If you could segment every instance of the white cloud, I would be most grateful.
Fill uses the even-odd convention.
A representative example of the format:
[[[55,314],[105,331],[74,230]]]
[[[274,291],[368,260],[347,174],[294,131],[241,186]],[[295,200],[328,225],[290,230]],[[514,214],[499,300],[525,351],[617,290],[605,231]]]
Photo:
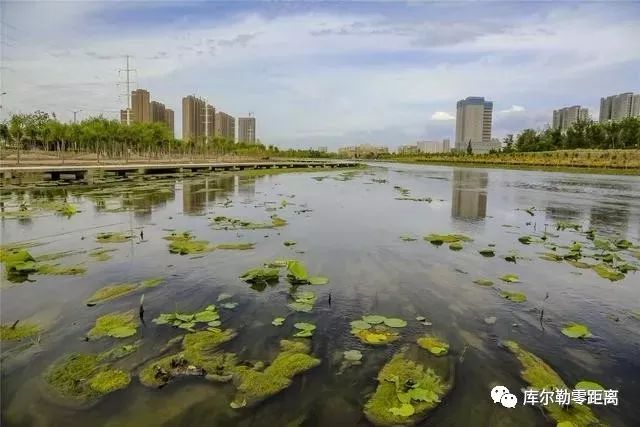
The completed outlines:
[[[446,112],[439,111],[432,113],[431,120],[441,121],[450,120],[454,120],[455,118],[454,116]]]
[[[508,113],[523,112],[525,111],[525,107],[516,105],[513,105],[509,108],[504,110],[498,111],[501,113]]]

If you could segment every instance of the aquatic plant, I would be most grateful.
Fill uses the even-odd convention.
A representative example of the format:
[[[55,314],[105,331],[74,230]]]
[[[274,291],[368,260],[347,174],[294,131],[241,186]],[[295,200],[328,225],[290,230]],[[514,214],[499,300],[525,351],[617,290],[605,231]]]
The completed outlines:
[[[580,231],[582,227],[578,224],[562,221],[560,221],[556,223],[556,230],[563,231],[561,230],[570,229],[576,231]]]
[[[293,301],[286,306],[296,311],[309,313],[312,310],[316,300],[316,296],[313,292],[305,291],[299,291],[290,295]]]
[[[433,335],[426,335],[417,339],[417,344],[422,348],[427,350],[434,355],[439,356],[443,356],[447,354],[449,349],[449,344],[437,337]]]
[[[500,296],[513,302],[520,303],[524,302],[528,299],[524,293],[517,292],[513,292],[502,290],[500,290],[499,293]]]
[[[134,284],[125,283],[121,284],[113,285],[101,288],[94,293],[85,303],[89,306],[93,306],[100,303],[108,301],[133,292],[138,287]]]
[[[405,320],[397,318],[385,318],[384,322],[383,323],[387,326],[395,328],[401,328],[406,326],[408,324]]]
[[[169,242],[169,252],[176,254],[184,255],[196,253],[203,253],[213,251],[215,248],[215,246],[210,245],[208,241],[200,240],[193,240],[193,237],[186,239],[175,239]]]
[[[64,202],[64,203],[60,204],[56,209],[56,213],[57,213],[64,216],[70,217],[78,213],[78,210],[76,206],[72,204]]]
[[[625,276],[625,274],[610,267],[606,263],[601,263],[593,266],[592,268],[600,277],[608,279],[611,281],[617,281],[623,279]]]
[[[110,252],[117,251],[114,249],[105,249],[99,248],[101,249],[96,249],[90,252],[89,251],[89,256],[93,258],[98,261],[106,261],[110,259],[111,259],[111,255],[109,255]]]
[[[362,320],[368,323],[373,325],[383,323],[386,318],[386,317],[378,315],[366,315],[362,317]]]
[[[404,234],[406,235],[401,235],[400,238],[402,241],[409,242],[417,241],[417,238],[416,238],[412,236],[408,235]]]
[[[573,322],[568,324],[562,328],[562,333],[567,336],[571,338],[587,338],[592,336],[587,326],[583,324]]]
[[[377,378],[378,384],[375,392],[364,406],[364,413],[368,420],[376,425],[383,426],[412,425],[425,417],[428,412],[436,407],[451,388],[451,383],[443,381],[442,377],[436,374],[434,370],[408,358],[405,353],[401,352],[395,355],[380,371]]]
[[[286,240],[283,242],[284,246],[292,246],[297,244],[297,242],[292,240]]]
[[[37,264],[37,274],[46,275],[75,275],[84,274],[87,270],[85,266],[80,265],[70,266],[64,266],[48,264]]]
[[[486,286],[488,287],[493,286],[494,282],[490,280],[486,279],[478,279],[473,281],[473,283],[474,283],[481,286]]]
[[[351,362],[355,362],[360,361],[363,357],[362,353],[358,350],[348,350],[343,352],[343,355],[344,359]]]
[[[15,321],[12,325],[6,324],[2,324],[0,327],[0,340],[5,341],[17,341],[30,337],[37,335],[42,331],[38,325],[25,322],[21,322]]]
[[[482,256],[487,257],[491,257],[495,256],[495,252],[493,249],[489,248],[485,248],[478,251]]]
[[[129,241],[133,236],[131,235],[127,235],[121,232],[102,232],[97,234],[96,241],[100,243],[121,243]]]
[[[137,317],[134,311],[132,310],[125,312],[116,312],[104,315],[97,318],[94,327],[88,332],[87,337],[93,339],[97,339],[107,335],[116,338],[123,338],[135,335],[138,324]]]
[[[519,280],[519,276],[514,274],[506,274],[502,276],[499,278],[503,281],[510,283],[517,283],[521,280]]]
[[[215,229],[229,230],[240,229],[270,229],[287,225],[287,221],[275,215],[271,215],[271,223],[264,223],[254,222],[237,218],[222,216],[217,216],[212,219],[211,226]]]
[[[532,237],[527,235],[526,235],[518,238],[519,242],[523,244],[528,245],[532,242]]]
[[[360,339],[362,343],[372,345],[386,345],[399,339],[400,335],[392,329],[386,326],[380,325],[374,325],[366,329],[361,329],[354,327],[352,328],[351,333]]]
[[[262,268],[257,268],[251,269],[242,274],[240,277],[243,281],[250,283],[265,282],[277,282],[279,279],[279,271],[277,268],[266,267]]]
[[[551,391],[558,389],[569,389],[561,377],[548,365],[541,359],[532,353],[525,350],[517,343],[513,341],[504,342],[506,347],[518,359],[522,366],[521,376],[532,388],[538,391],[546,390]],[[572,404],[567,406],[562,406],[553,402],[541,407],[558,423],[564,422],[577,427],[587,427],[600,424],[598,420],[587,405]]]
[[[452,250],[456,251],[461,250],[463,249],[463,245],[459,242],[454,242],[449,244],[449,249]]]
[[[595,382],[583,380],[577,383],[574,387],[574,389],[589,390],[605,390],[605,388],[601,385]]]
[[[316,328],[316,326],[312,324],[303,322],[299,322],[294,324],[294,327],[300,331],[295,334],[294,333],[294,337],[304,338],[305,337],[311,337]]]
[[[230,250],[245,250],[254,249],[255,245],[255,243],[247,242],[238,242],[236,243],[226,243],[218,244],[214,247],[217,249]]]
[[[464,235],[458,234],[430,234],[426,236],[423,239],[435,245],[442,245],[443,243],[466,242],[473,241],[470,237]]]
[[[127,372],[116,369],[111,369],[99,372],[94,376],[88,380],[89,387],[94,391],[100,394],[107,394],[117,390],[125,388],[129,385],[131,378]]]
[[[272,322],[271,322],[273,326],[282,326],[285,320],[285,318],[281,317],[277,317],[275,318],[274,318]]]
[[[317,366],[321,363],[320,359],[310,356],[310,343],[303,341],[295,341],[281,340],[280,345],[282,350],[265,370],[259,370],[249,366],[237,366],[234,370],[234,381],[237,386],[237,392],[231,404],[231,408],[251,407],[287,388],[292,382],[292,378]]]
[[[191,313],[180,313],[176,312],[172,313],[163,313],[152,321],[156,324],[161,325],[166,324],[186,330],[193,331],[197,323],[206,323],[212,327],[216,327],[220,325],[219,321],[220,317],[215,305],[209,305],[202,311]]]

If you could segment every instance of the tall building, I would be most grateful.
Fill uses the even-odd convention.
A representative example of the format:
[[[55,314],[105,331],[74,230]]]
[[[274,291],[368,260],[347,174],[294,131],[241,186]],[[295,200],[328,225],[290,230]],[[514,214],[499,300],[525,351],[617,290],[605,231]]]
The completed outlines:
[[[493,102],[487,101],[482,97],[467,97],[466,99],[458,101],[457,106],[455,148],[458,151],[465,151],[470,141],[473,153],[485,153],[490,151],[492,145],[491,140],[492,118]]]
[[[215,112],[215,108],[207,103],[202,99],[194,95],[190,95],[182,99],[182,132],[184,141],[190,141],[205,140],[205,137],[214,137]]]
[[[145,123],[151,122],[150,107],[150,93],[146,90],[142,89],[138,89],[131,92],[131,110],[133,118],[132,122]]]
[[[553,115],[552,128],[562,130],[560,131],[565,131],[578,121],[585,121],[589,119],[588,109],[577,105],[566,107],[553,111]]]
[[[635,117],[640,116],[640,96],[635,95],[631,92],[627,92],[602,98],[600,103],[599,122],[614,121],[619,121],[629,117]]]
[[[167,125],[171,132],[171,136],[175,136],[174,112],[175,111],[169,108],[165,108],[164,121]]]
[[[151,101],[150,105],[151,115],[151,122],[164,122],[165,120],[165,112],[166,108],[164,104],[157,101]]]
[[[133,116],[131,111],[132,110],[128,108],[126,109],[120,110],[120,119],[122,124],[127,124],[129,120],[131,124],[132,122],[133,124]]]
[[[219,137],[235,142],[235,118],[230,115],[220,111],[215,114],[215,136]]]
[[[446,138],[448,139],[443,139],[443,144],[442,142],[443,148],[443,152],[447,153],[451,151],[450,148],[450,139]]]
[[[239,117],[238,120],[238,143],[254,144],[256,141],[256,124],[255,117]]]

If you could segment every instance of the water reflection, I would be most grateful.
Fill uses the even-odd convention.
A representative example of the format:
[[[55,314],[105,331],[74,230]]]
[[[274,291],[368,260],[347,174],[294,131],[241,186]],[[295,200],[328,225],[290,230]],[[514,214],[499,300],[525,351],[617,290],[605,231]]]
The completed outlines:
[[[196,179],[183,182],[183,191],[182,195],[183,203],[183,211],[185,214],[198,215],[205,213],[207,207],[210,203],[223,202],[233,195],[237,197],[238,195],[253,196],[255,193],[255,179],[247,180],[239,180],[237,175],[227,175],[225,176]]]
[[[481,219],[486,217],[487,195],[488,173],[484,171],[458,169],[454,169],[452,186],[453,190],[452,195],[452,217],[460,219]]]

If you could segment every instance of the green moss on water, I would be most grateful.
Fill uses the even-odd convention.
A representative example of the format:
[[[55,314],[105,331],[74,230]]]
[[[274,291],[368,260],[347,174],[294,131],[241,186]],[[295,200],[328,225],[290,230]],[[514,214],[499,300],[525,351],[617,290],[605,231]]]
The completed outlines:
[[[187,360],[193,364],[202,368],[208,371],[214,369],[209,363],[217,361],[211,360],[212,354],[218,346],[233,339],[237,334],[231,329],[224,330],[216,329],[209,330],[199,331],[194,333],[186,334],[182,343],[184,350],[184,355]]]
[[[34,272],[37,270],[35,260],[27,250],[18,248],[9,248],[0,250],[0,261],[4,263],[7,271],[13,271]]]
[[[100,232],[96,237],[96,241],[100,243],[121,243],[129,241],[133,237],[124,233],[118,232]]]
[[[237,392],[232,402],[232,407],[237,408],[254,405],[276,394],[289,387],[294,377],[319,365],[322,361],[310,355],[310,345],[306,342],[283,340],[281,344],[281,351],[267,368],[259,371],[258,367],[239,366],[235,369],[234,376],[237,387]]]
[[[26,323],[22,322],[18,322],[18,324],[13,325],[4,324],[0,326],[0,340],[5,341],[18,341],[28,337],[37,336],[41,331],[39,326],[34,324]]]
[[[90,252],[89,255],[91,257],[97,261],[106,261],[112,258],[112,256],[108,253],[115,251],[115,249],[97,249]]]
[[[123,338],[135,335],[138,324],[138,322],[135,311],[131,310],[126,312],[116,312],[97,317],[95,325],[89,332],[87,336],[92,339],[97,339],[106,336],[110,336],[116,338]]]
[[[519,361],[522,366],[521,377],[534,389],[540,391],[545,389],[550,391],[556,389],[569,389],[560,376],[548,365],[541,359],[535,355],[523,349],[520,345],[513,341],[508,341],[504,344],[515,356]],[[566,407],[561,406],[555,403],[542,406],[557,423],[568,422],[572,423],[576,427],[580,427],[601,426],[602,425],[587,405],[570,405]]]
[[[385,426],[412,425],[425,417],[429,411],[435,408],[452,386],[446,382],[430,368],[426,368],[421,364],[407,358],[403,352],[397,354],[382,368],[377,377],[378,386],[375,392],[367,402],[364,408],[365,415],[369,421],[376,425]],[[409,409],[406,405],[411,405]]]
[[[252,249],[255,247],[255,243],[245,242],[240,242],[236,243],[224,243],[216,245],[217,250],[218,249],[231,250],[247,250]]]
[[[37,274],[46,275],[78,275],[83,274],[87,271],[86,267],[80,265],[68,266],[64,266],[49,264],[37,264]]]
[[[100,371],[101,367],[98,360],[98,356],[94,354],[90,354],[74,353],[53,365],[45,375],[45,380],[56,392],[64,397],[82,400],[86,400],[97,397],[100,393],[90,387],[88,383],[90,379]]]
[[[136,284],[124,283],[104,287],[96,291],[86,302],[86,304],[91,306],[111,300],[133,292],[136,288]]]
[[[215,250],[215,246],[210,245],[208,241],[200,240],[195,240],[195,236],[188,232],[176,233],[175,232],[163,238],[170,241],[169,246],[169,252],[176,254],[184,255],[198,253],[203,253]]]
[[[437,337],[432,335],[427,335],[417,339],[417,344],[424,349],[437,356],[443,356],[447,354],[449,350],[449,344]]]
[[[107,394],[120,389],[125,388],[129,385],[131,378],[127,372],[116,369],[109,369],[98,373],[89,380],[88,384],[92,391],[102,394]]]
[[[69,217],[78,213],[78,210],[76,206],[72,204],[64,202],[65,203],[62,203],[55,209],[58,214]]]

